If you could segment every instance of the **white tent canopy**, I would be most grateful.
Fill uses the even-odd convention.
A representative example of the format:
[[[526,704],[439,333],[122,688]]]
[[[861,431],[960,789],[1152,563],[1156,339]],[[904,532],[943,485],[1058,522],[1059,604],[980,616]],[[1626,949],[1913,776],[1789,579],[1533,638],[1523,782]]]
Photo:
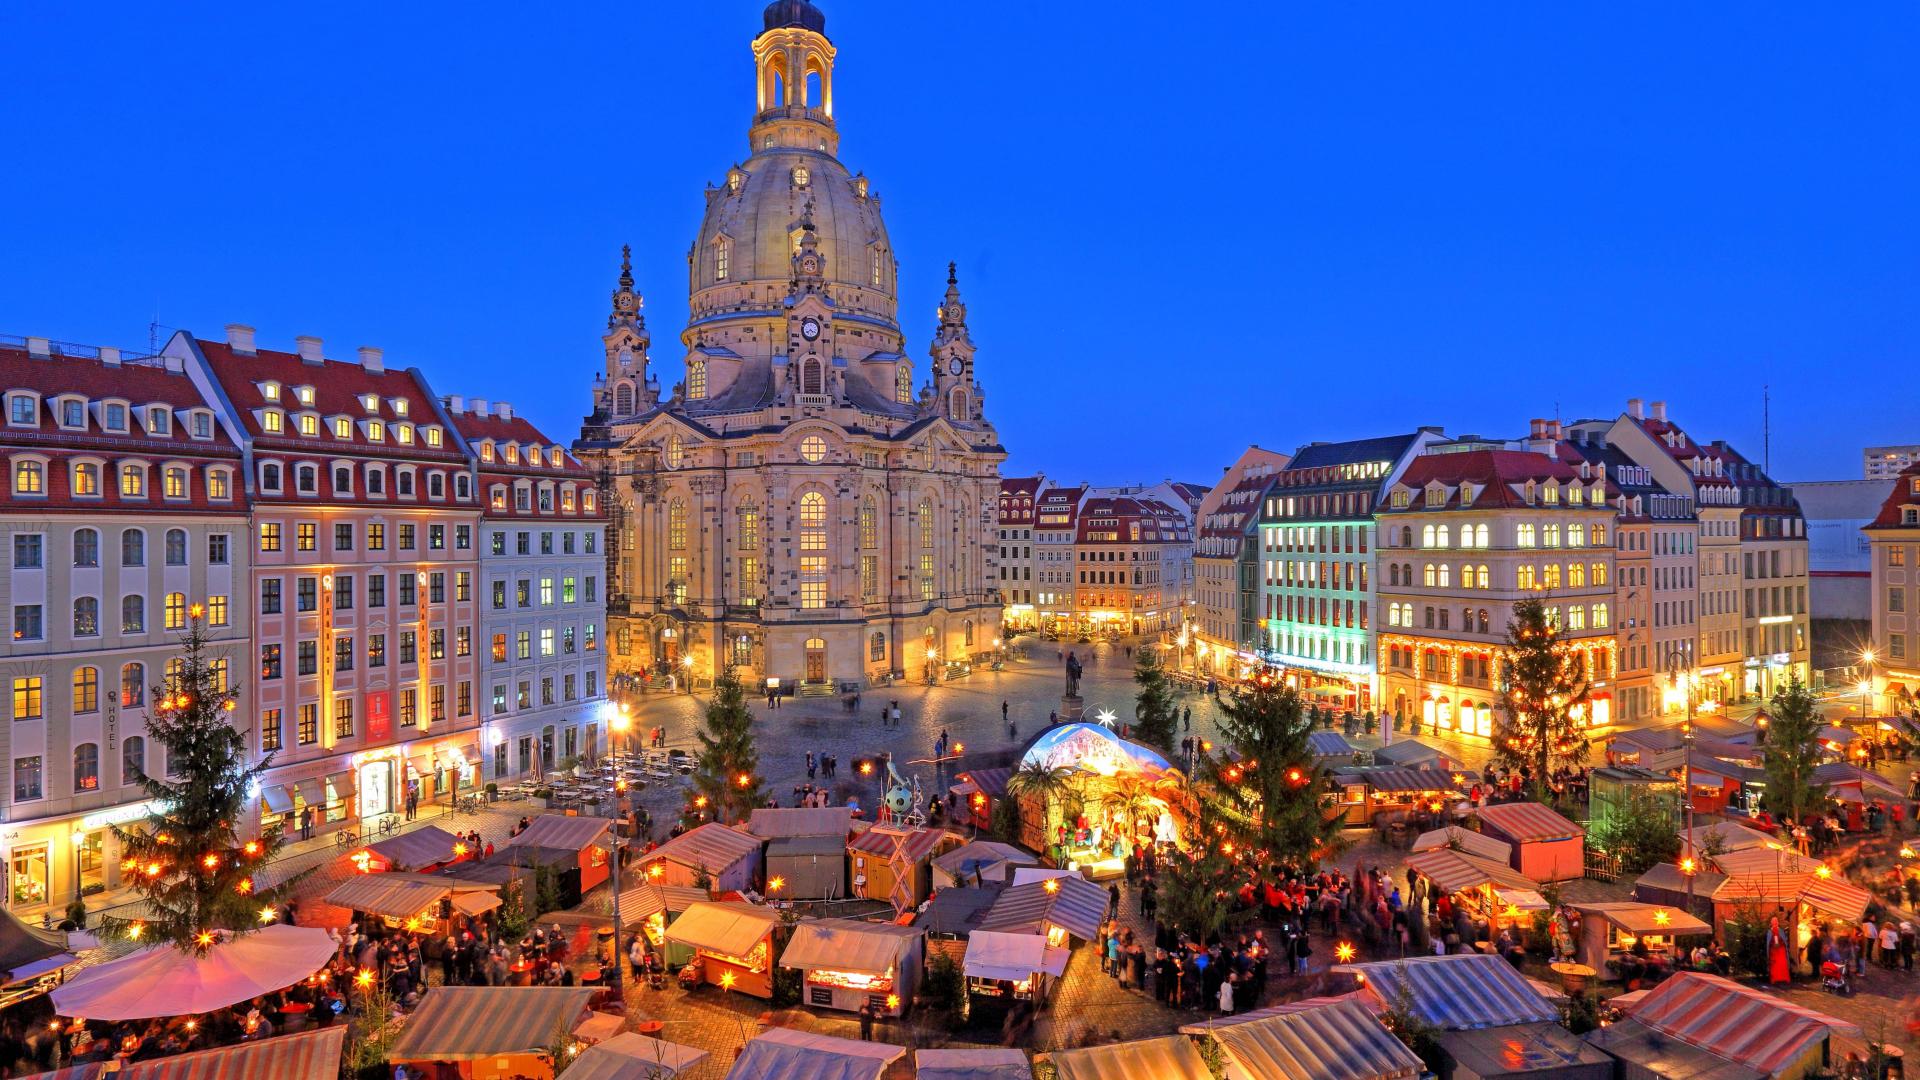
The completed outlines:
[[[133,1020],[207,1013],[296,984],[320,969],[334,954],[337,946],[324,929],[275,924],[245,935],[216,942],[203,958],[168,946],[152,947],[78,973],[51,993],[55,1010],[59,1015],[109,1021]]]
[[[1056,976],[1064,972],[1069,956],[1067,948],[1049,948],[1044,937],[1037,935],[987,931],[975,931],[969,935],[963,966],[966,975],[978,978],[1021,981],[1041,972]]]
[[[709,1056],[707,1051],[630,1032],[626,1032],[589,1047],[566,1070],[566,1080],[653,1080],[657,1077],[672,1077],[694,1068]]]

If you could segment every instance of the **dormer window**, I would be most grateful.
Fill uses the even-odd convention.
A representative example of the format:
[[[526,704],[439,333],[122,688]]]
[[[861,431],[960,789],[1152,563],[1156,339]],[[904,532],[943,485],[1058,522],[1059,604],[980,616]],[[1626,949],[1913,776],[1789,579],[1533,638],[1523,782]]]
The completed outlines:
[[[379,404],[380,400],[378,395],[373,393],[369,393],[362,396],[360,400],[364,410],[369,414],[377,414],[379,411]]]
[[[1568,497],[1568,504],[1576,506],[1583,505],[1585,493],[1583,488],[1576,486],[1570,486],[1567,493]]]
[[[518,445],[509,443],[504,446],[504,458],[506,462],[517,464],[519,459],[519,454]]]
[[[483,442],[479,447],[480,459],[484,462],[491,463],[494,459],[495,455],[493,443],[488,442]]]
[[[200,440],[210,440],[213,436],[213,420],[212,415],[204,411],[195,411],[190,414],[191,437]]]
[[[385,430],[384,422],[377,420],[365,421],[365,433],[369,441],[376,442],[384,442]]]
[[[268,434],[279,434],[283,432],[283,414],[276,410],[265,410],[261,415],[261,422],[262,430]]]
[[[353,433],[353,423],[349,417],[337,417],[333,424],[335,438],[346,440],[351,440]]]
[[[390,407],[394,415],[398,417],[404,417],[408,415],[408,402],[403,398],[395,398],[389,400]]]
[[[411,425],[401,424],[394,427],[395,440],[402,445],[411,445],[414,440],[414,430]]]
[[[1557,505],[1559,502],[1559,487],[1555,484],[1550,482],[1543,488],[1543,502],[1547,505]]]
[[[264,400],[271,402],[278,402],[281,397],[281,386],[276,382],[269,381],[258,384]]]
[[[59,423],[62,428],[70,430],[84,430],[86,423],[86,403],[84,399],[76,398],[62,398],[58,404]]]
[[[172,435],[171,412],[166,408],[149,406],[146,413],[146,425],[149,435],[163,437]]]
[[[442,444],[442,434],[440,428],[430,426],[422,429],[425,443],[428,447],[439,448]]]
[[[570,486],[563,489],[561,495],[561,507],[564,512],[571,513],[575,511],[576,505],[576,501],[575,490]]]
[[[317,437],[319,433],[319,418],[316,414],[306,413],[298,417],[300,435],[310,437]]]
[[[33,396],[24,394],[15,394],[8,397],[8,416],[10,424],[15,425],[37,426],[37,401]]]
[[[296,393],[297,398],[300,404],[309,406],[315,403],[315,388],[309,385],[297,388]]]
[[[550,466],[554,468],[560,468],[563,464],[563,452],[558,446],[550,448],[548,457]]]
[[[127,432],[127,405],[120,403],[107,403],[103,409],[103,426],[106,430],[114,432]]]
[[[1463,483],[1460,488],[1460,505],[1464,507],[1472,504],[1474,497],[1474,490],[1471,484],[1467,484]]]
[[[582,504],[584,512],[591,513],[595,511],[597,500],[596,493],[590,489],[582,492]]]

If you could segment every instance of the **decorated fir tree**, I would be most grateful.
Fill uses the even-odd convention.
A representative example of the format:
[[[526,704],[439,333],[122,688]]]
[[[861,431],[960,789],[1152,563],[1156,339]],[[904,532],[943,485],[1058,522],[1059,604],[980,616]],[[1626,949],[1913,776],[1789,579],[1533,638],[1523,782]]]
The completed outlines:
[[[1767,776],[1762,805],[1785,822],[1798,822],[1806,811],[1821,804],[1825,794],[1825,785],[1815,780],[1815,770],[1823,763],[1824,749],[1819,734],[1824,722],[1819,713],[1817,696],[1795,676],[1772,697],[1766,744],[1763,748],[1763,766]]]
[[[752,713],[745,700],[743,687],[729,667],[716,682],[713,695],[706,706],[703,727],[696,735],[701,746],[682,816],[683,822],[692,825],[714,820],[729,822],[744,820],[750,811],[765,804],[767,796],[759,772]]]
[[[1163,750],[1172,749],[1179,724],[1179,712],[1168,677],[1153,648],[1138,649],[1134,679],[1138,688],[1132,737],[1141,743]]]
[[[1292,871],[1308,872],[1334,850],[1342,820],[1308,739],[1314,730],[1312,715],[1297,691],[1264,670],[1223,700],[1219,725],[1220,741],[1215,751],[1201,755],[1197,769],[1197,786],[1224,838],[1256,868],[1278,865]]]
[[[1576,715],[1589,702],[1590,689],[1582,655],[1568,646],[1542,598],[1527,598],[1515,604],[1499,669],[1503,692],[1504,723],[1495,740],[1496,760],[1505,766],[1523,770],[1529,776],[1535,801],[1548,802],[1550,773],[1558,766],[1577,766],[1585,759],[1587,742]]]
[[[125,877],[151,910],[137,919],[107,918],[101,926],[106,933],[205,953],[220,931],[244,932],[272,921],[273,909],[257,895],[256,876],[282,844],[280,829],[271,826],[255,839],[240,839],[239,827],[252,784],[271,765],[271,753],[249,767],[245,735],[230,722],[237,707],[237,688],[227,681],[225,664],[210,657],[201,606],[193,605],[180,656],[168,663],[163,683],[153,689],[147,724],[148,737],[161,748],[159,775],[146,775],[140,780],[156,809],[143,821],[114,829],[123,849]]]
[[[1182,844],[1168,848],[1160,861],[1157,879],[1157,921],[1204,942],[1233,924],[1253,917],[1257,908],[1236,912],[1236,892],[1246,877],[1245,854],[1226,838],[1225,823],[1219,821],[1211,804],[1202,796],[1185,816]]]

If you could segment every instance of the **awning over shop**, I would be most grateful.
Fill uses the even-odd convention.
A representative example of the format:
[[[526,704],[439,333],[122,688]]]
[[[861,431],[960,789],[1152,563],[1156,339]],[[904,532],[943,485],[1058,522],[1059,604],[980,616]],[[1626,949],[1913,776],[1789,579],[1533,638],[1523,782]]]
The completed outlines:
[[[906,1048],[888,1043],[848,1039],[777,1027],[768,1029],[747,1042],[727,1075],[730,1080],[876,1080],[890,1064],[906,1054]]]
[[[262,789],[262,802],[270,812],[278,814],[287,814],[293,811],[293,802],[292,793],[283,785],[273,785]]]
[[[416,880],[396,879],[386,874],[376,873],[353,877],[337,886],[324,897],[325,902],[332,905],[392,919],[411,919],[426,915],[432,906],[449,895],[450,890],[445,885],[435,885]]]
[[[430,748],[416,748],[407,758],[408,767],[416,777],[427,777],[432,775],[435,769],[434,755]]]
[[[655,915],[683,912],[694,904],[710,900],[712,896],[705,890],[688,887],[647,884],[621,893],[618,899],[620,916],[624,924],[631,925]]]
[[[1339,783],[1353,785],[1363,784],[1376,791],[1398,793],[1426,793],[1437,794],[1456,793],[1460,785],[1455,782],[1451,772],[1432,769],[1396,767],[1361,767],[1335,770],[1334,775]]]
[[[454,894],[450,899],[453,909],[471,917],[476,917],[501,906],[504,901],[496,894],[484,891],[468,891]]]
[[[768,936],[780,918],[773,909],[740,901],[707,901],[693,904],[668,926],[666,936],[669,941],[730,956],[744,957],[762,940]]]
[[[1082,1049],[1057,1051],[1048,1056],[1060,1080],[1112,1080],[1116,1078],[1152,1077],[1156,1080],[1212,1080],[1212,1073],[1190,1039],[1175,1035],[1158,1038],[1109,1044]]]
[[[1709,924],[1678,908],[1661,905],[1629,902],[1573,904],[1572,906],[1584,915],[1598,917],[1632,934],[1662,934],[1669,935],[1704,934],[1712,932]]]
[[[326,801],[322,778],[315,777],[296,781],[294,785],[294,791],[305,804],[311,806],[324,805]]]
[[[1473,890],[1485,885],[1504,888],[1537,892],[1540,884],[1507,866],[1460,851],[1442,848],[1414,854],[1407,858],[1406,866],[1429,878],[1445,896]]]
[[[1534,890],[1509,888],[1496,888],[1494,892],[1496,897],[1511,908],[1521,911],[1550,911],[1550,905],[1541,894]]]
[[[335,953],[338,946],[324,929],[276,924],[215,943],[203,957],[162,944],[80,971],[51,993],[57,1015],[112,1021],[204,1014],[294,985],[321,969]]]
[[[507,843],[507,847],[538,847],[582,851],[597,843],[606,846],[610,845],[612,819],[590,816],[544,815],[533,819],[530,825]]]
[[[328,789],[331,802],[343,802],[351,798],[355,789],[353,773],[349,770],[333,773],[326,776],[325,782]]]
[[[1483,825],[1488,825],[1516,841],[1526,843],[1584,836],[1584,831],[1580,826],[1546,806],[1536,802],[1513,802],[1485,806],[1477,812]]]
[[[780,958],[780,966],[792,968],[820,968],[861,973],[883,974],[897,970],[911,954],[915,943],[925,932],[915,927],[847,919],[813,919],[799,922]]]
[[[5,976],[0,982],[10,983],[33,977],[74,962],[76,958],[68,952],[69,944],[67,934],[30,926],[9,910],[0,908],[0,970]]]
[[[976,930],[968,936],[962,971],[970,977],[1021,982],[1039,972],[1056,976],[1064,973],[1069,957],[1069,950],[1063,947],[1048,948],[1044,937],[1036,934],[1012,933]]]
[[[597,990],[585,987],[438,987],[424,996],[387,1056],[393,1062],[474,1061],[517,1054],[546,1052],[556,1031],[571,1031],[584,1014]]]
[[[1802,901],[1819,910],[1848,922],[1858,923],[1865,914],[1873,899],[1872,895],[1857,886],[1834,877],[1822,878],[1816,875],[1808,879],[1801,896]]]
[[[36,1075],[34,1080],[262,1080],[338,1080],[347,1027],[339,1026],[197,1052],[130,1062],[110,1073],[105,1062],[77,1065]]]
[[[476,767],[482,764],[483,760],[479,745],[477,740],[469,740],[458,747],[456,753],[457,758],[469,766]]]

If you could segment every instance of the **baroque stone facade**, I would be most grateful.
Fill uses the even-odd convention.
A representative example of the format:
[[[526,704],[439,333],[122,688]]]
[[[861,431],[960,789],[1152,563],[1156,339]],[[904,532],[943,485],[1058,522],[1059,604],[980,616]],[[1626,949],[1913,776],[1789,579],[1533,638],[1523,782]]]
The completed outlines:
[[[613,294],[602,373],[576,451],[601,477],[613,523],[609,553],[611,669],[621,676],[705,682],[730,664],[744,677],[821,685],[895,674],[918,678],[991,649],[1000,625],[994,509],[1004,451],[984,413],[965,308],[951,265],[930,352],[931,370],[918,387],[897,317],[896,263],[870,182],[841,165],[833,113],[833,49],[821,13],[808,3],[784,0],[767,8],[764,31],[755,40],[757,110],[749,134],[750,156],[707,193],[704,218],[689,254],[691,316],[683,333],[685,378],[664,395],[650,370],[650,339],[628,262]]]

